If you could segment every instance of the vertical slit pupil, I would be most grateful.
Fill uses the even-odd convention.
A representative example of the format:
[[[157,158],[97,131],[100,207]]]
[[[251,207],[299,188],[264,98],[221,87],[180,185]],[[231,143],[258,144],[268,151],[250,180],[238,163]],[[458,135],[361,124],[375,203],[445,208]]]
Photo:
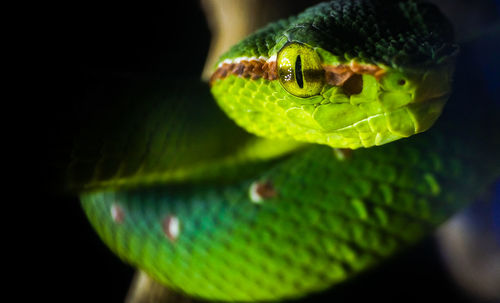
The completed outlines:
[[[301,59],[300,55],[298,55],[295,63],[295,67],[296,79],[298,86],[302,89],[304,85],[303,80],[302,66]]]

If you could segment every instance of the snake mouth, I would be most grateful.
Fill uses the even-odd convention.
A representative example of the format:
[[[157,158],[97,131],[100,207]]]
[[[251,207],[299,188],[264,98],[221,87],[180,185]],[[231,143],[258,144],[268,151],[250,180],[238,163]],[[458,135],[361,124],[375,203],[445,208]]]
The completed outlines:
[[[383,145],[388,143],[426,131],[431,127],[440,116],[450,94],[446,93],[427,99],[420,98],[420,101],[411,103],[388,111],[372,115],[359,120],[354,123],[344,127],[322,131],[329,140],[327,145],[334,147],[340,147],[354,149],[362,147],[367,147]],[[335,146],[331,145],[330,141],[335,142]]]
[[[384,113],[380,113],[366,118],[346,127],[332,131],[330,135],[335,136],[339,134],[346,140],[352,140],[352,136],[356,137],[353,142],[358,142],[354,144],[349,143],[344,147],[348,148],[369,147],[375,145],[379,146],[426,131],[431,127],[439,117],[449,97],[449,92],[435,97],[426,99],[400,107]]]

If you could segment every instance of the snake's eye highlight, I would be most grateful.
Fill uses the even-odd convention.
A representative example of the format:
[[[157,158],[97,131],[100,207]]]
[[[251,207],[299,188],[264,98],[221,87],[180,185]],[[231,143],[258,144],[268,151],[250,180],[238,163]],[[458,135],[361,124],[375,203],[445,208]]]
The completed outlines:
[[[289,43],[282,48],[278,54],[277,59],[277,64],[279,80],[284,89],[290,93],[298,97],[310,97],[319,94],[325,82],[324,71],[318,54],[311,48],[303,44],[297,43]]]

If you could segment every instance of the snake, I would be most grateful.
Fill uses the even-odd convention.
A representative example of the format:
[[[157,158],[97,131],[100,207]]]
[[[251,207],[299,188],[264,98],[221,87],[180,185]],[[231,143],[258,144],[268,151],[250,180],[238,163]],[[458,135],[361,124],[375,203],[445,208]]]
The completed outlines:
[[[147,79],[128,82],[109,98],[114,100],[85,118],[85,125],[76,136],[66,174],[66,188],[79,195],[82,207],[90,223],[105,244],[122,260],[142,270],[159,283],[195,298],[220,301],[275,301],[298,298],[333,287],[383,263],[398,253],[416,244],[453,214],[482,194],[500,177],[500,141],[497,110],[481,100],[462,99],[452,94],[453,75],[458,49],[453,37],[453,27],[436,6],[422,1],[335,0],[316,5],[297,15],[269,24],[235,45],[218,60],[208,84],[194,79]]]

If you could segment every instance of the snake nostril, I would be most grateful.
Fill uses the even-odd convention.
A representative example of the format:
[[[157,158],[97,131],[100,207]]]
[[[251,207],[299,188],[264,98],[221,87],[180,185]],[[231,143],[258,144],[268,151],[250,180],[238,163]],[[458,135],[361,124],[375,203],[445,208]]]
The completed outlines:
[[[349,95],[347,96],[359,94],[362,92],[363,88],[363,80],[362,76],[358,74],[355,74],[345,81],[342,87],[345,94]]]
[[[398,82],[398,85],[403,86],[406,84],[406,80],[402,79],[401,78]]]

